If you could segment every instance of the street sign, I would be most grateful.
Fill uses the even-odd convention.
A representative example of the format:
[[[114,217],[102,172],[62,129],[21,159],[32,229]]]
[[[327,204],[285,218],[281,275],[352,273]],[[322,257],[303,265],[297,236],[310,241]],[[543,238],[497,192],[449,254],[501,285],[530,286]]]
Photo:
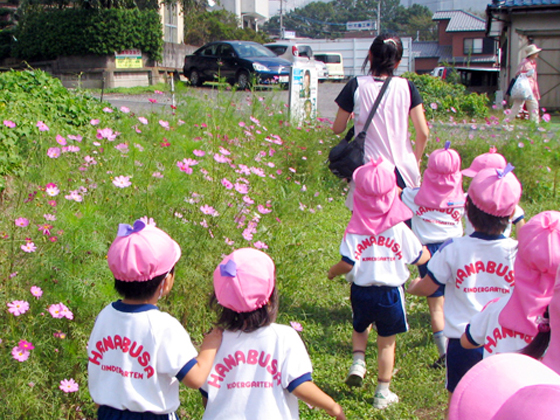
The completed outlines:
[[[120,69],[125,68],[143,68],[142,58],[142,54],[141,50],[137,49],[130,49],[128,50],[124,50],[120,52],[115,52],[115,66]]]
[[[372,20],[366,20],[368,21],[364,21],[348,22],[346,24],[346,30],[349,31],[361,31],[365,30],[370,31],[375,31],[376,29],[376,21]]]

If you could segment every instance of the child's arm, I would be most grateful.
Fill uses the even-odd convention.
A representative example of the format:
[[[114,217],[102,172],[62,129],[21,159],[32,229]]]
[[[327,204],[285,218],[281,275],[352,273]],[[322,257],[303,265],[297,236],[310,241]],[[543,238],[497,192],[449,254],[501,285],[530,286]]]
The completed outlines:
[[[191,368],[181,382],[190,388],[198,389],[204,384],[210,373],[216,353],[221,344],[223,331],[220,329],[214,328],[210,333],[206,335],[203,342],[199,353],[196,359],[197,363]]]
[[[418,266],[427,263],[430,259],[431,258],[431,254],[429,250],[426,246],[423,246],[421,255],[415,263],[414,261],[414,265]]]
[[[352,270],[352,265],[345,261],[341,260],[336,264],[334,265],[329,269],[327,276],[331,280],[340,275],[344,275]]]
[[[468,349],[473,349],[481,347],[483,345],[476,345],[471,342],[468,338],[466,333],[463,333],[460,339],[460,343],[463,348]]]
[[[428,273],[421,279],[414,279],[410,284],[407,290],[409,294],[420,296],[429,296],[436,292],[439,286],[432,278]]]
[[[310,381],[306,381],[297,386],[292,392],[296,397],[310,405],[324,410],[331,416],[336,418],[338,420],[345,420],[346,418],[341,406],[325,393],[316,385]]]

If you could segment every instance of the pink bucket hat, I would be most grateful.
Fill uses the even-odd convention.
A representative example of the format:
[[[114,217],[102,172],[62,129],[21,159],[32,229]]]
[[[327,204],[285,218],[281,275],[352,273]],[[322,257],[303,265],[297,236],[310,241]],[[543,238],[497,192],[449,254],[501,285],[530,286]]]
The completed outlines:
[[[494,420],[503,419],[502,415],[507,408],[511,409],[513,404],[526,404],[530,407],[541,403],[537,400],[532,404],[524,400],[512,399],[519,391],[532,388],[533,392],[540,391],[545,395],[555,395],[560,384],[560,375],[545,366],[540,362],[528,356],[515,353],[502,353],[482,360],[469,370],[461,380],[456,388],[451,399],[448,420]],[[539,416],[521,417],[508,417],[508,420],[514,420],[531,418],[540,419],[548,419]],[[554,405],[558,408],[558,402]],[[538,389],[533,387],[539,385]],[[557,409],[555,415],[559,414]]]
[[[471,183],[468,190],[468,194],[475,206],[484,212],[497,217],[501,217],[512,216],[516,206],[520,200],[522,188],[518,180],[512,171],[514,168],[509,162],[504,170],[490,168],[481,170],[474,178]]]
[[[252,248],[243,248],[235,251],[223,259],[213,273],[215,295],[219,304],[236,312],[241,313],[251,312],[262,307],[268,303],[275,286],[275,266],[271,258],[263,252]]]
[[[170,271],[181,257],[181,247],[166,233],[153,225],[149,225],[138,219],[133,226],[126,224],[119,224],[117,236],[110,247],[107,255],[109,268],[117,280],[126,281],[147,281]]]
[[[480,170],[489,168],[493,168],[502,170],[506,167],[507,163],[505,157],[498,153],[496,148],[492,147],[488,152],[480,155],[474,158],[469,168],[462,170],[462,175],[473,178]]]
[[[417,205],[437,209],[455,207],[463,207],[465,202],[463,189],[462,188],[461,159],[458,153],[450,147],[451,142],[446,141],[444,149],[435,150],[430,154],[427,167],[424,172],[421,186],[414,200]]]
[[[352,176],[356,186],[353,198],[353,213],[345,232],[363,235],[376,235],[390,228],[403,221],[410,219],[413,215],[412,211],[399,199],[395,175],[393,166],[379,158],[377,162],[373,160],[357,169]]]
[[[545,211],[535,216],[525,225],[521,228],[518,234],[518,253],[514,264],[515,284],[512,294],[499,316],[499,323],[506,328],[532,336],[538,334],[538,319],[542,316],[552,297],[556,275],[560,262],[560,212],[554,211]]]
[[[560,412],[560,385],[531,385],[523,388],[517,392],[506,401],[491,420],[525,420],[529,419],[548,420],[557,420]]]
[[[549,304],[549,314],[550,340],[549,345],[542,362],[560,375],[560,268],[557,273],[555,286],[554,287],[553,296]]]

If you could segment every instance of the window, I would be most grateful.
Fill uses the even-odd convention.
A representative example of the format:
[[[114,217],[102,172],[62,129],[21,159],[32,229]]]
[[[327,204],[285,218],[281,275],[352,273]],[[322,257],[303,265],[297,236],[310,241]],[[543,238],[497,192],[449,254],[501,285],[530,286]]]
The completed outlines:
[[[482,54],[483,52],[483,39],[481,38],[467,38],[465,39],[464,40],[464,53],[465,55],[474,54]]]
[[[164,42],[179,43],[178,36],[178,16],[177,7],[176,3],[165,3],[164,22]]]

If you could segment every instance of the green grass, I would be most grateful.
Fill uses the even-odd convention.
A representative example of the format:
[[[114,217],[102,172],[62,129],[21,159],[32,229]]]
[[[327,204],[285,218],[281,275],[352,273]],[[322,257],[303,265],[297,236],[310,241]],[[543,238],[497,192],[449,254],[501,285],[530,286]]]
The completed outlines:
[[[276,265],[280,304],[279,323],[300,322],[304,328],[301,334],[314,364],[314,381],[343,406],[349,419],[443,419],[447,400],[443,371],[427,368],[438,357],[431,335],[427,305],[424,298],[406,297],[410,332],[398,336],[396,366],[392,387],[402,402],[381,412],[371,408],[376,381],[375,332],[371,335],[366,357],[368,372],[363,389],[349,390],[343,382],[351,361],[351,313],[348,284],[341,278],[329,282],[325,273],[339,258],[338,247],[350,214],[344,206],[345,184],[329,173],[324,162],[329,149],[337,140],[326,125],[317,121],[297,127],[286,124],[286,108],[272,99],[261,102],[256,94],[251,103],[239,108],[228,91],[221,92],[216,104],[192,97],[186,87],[175,113],[145,114],[150,123],[142,124],[137,115],[102,112],[98,106],[89,108],[82,124],[68,124],[66,120],[40,114],[42,107],[29,97],[24,119],[16,108],[0,108],[0,119],[16,121],[19,140],[27,149],[23,174],[6,178],[7,186],[1,195],[0,246],[0,301],[4,305],[15,300],[28,300],[30,310],[16,318],[6,310],[0,312],[0,419],[93,419],[96,411],[87,390],[87,356],[85,348],[96,315],[105,305],[117,298],[106,262],[106,252],[115,235],[118,223],[130,223],[142,216],[150,216],[180,244],[184,253],[177,267],[177,280],[171,294],[159,305],[181,321],[197,345],[215,320],[206,303],[212,288],[212,272],[222,257],[234,248],[265,242]],[[555,124],[542,124],[540,128],[522,123],[512,126],[478,121],[475,127],[434,124],[429,150],[442,146],[450,138],[467,166],[473,157],[494,145],[516,166],[516,173],[524,187],[523,203],[527,218],[545,209],[557,209],[558,135]],[[200,419],[203,412],[199,392],[181,387],[182,417]],[[63,153],[57,158],[47,158],[48,148],[61,147],[56,141],[57,133],[66,138],[71,134],[83,135],[82,143],[66,140],[80,151]],[[242,194],[226,189],[220,181],[225,178],[232,182],[245,177],[253,204],[244,203]],[[36,346],[26,362],[15,362],[10,351],[23,338]],[[49,305],[63,301],[75,315],[73,320],[52,318],[47,311]],[[64,394],[58,388],[60,380],[73,377],[81,386],[78,393]],[[327,419],[328,415],[301,404],[301,419]],[[251,242],[241,236],[249,220],[259,217],[258,228]],[[121,133],[114,141],[96,138],[97,130],[107,127]],[[186,158],[197,159],[191,175],[179,170],[176,164]],[[131,186],[120,189],[111,183],[117,176],[130,176]],[[216,217],[205,215],[199,209],[204,204],[212,205],[220,214]],[[48,198],[44,187],[55,182],[62,193]],[[75,202],[64,197],[82,187],[83,202]],[[45,291],[41,299],[34,299],[28,290],[35,284]],[[50,126],[50,131],[39,133],[34,123],[43,118]],[[20,249],[30,239],[38,246],[35,253],[25,253]],[[29,226],[20,228],[13,223],[19,216],[29,219]],[[51,235],[43,235],[37,227],[46,223],[52,224]],[[235,168],[214,159],[215,154],[231,158]],[[57,221],[47,222],[43,214],[55,214]],[[97,163],[85,165],[85,156],[93,157]],[[193,150],[205,150],[206,156],[195,157]],[[259,214],[259,204],[273,211]],[[127,153],[114,148],[126,142]],[[247,173],[242,165],[261,169]],[[66,333],[64,340],[53,336],[59,331]],[[97,126],[89,125],[89,119],[100,119]],[[0,139],[9,131],[1,125]],[[226,244],[225,238],[236,241],[233,246]],[[170,123],[167,131],[158,121]],[[163,178],[153,177],[154,171],[163,174]],[[244,215],[244,227],[236,227]],[[56,208],[48,200],[57,200]]]

